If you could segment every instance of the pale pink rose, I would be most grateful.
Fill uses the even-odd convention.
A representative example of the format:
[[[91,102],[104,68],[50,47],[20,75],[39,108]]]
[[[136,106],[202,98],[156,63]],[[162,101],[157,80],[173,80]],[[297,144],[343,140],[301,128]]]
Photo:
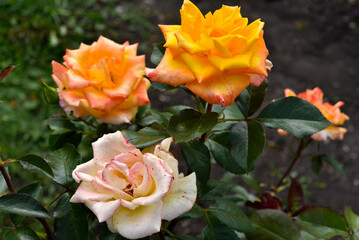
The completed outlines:
[[[72,174],[76,181],[81,183],[70,201],[76,203],[84,203],[97,217],[100,223],[106,221],[109,228],[112,232],[117,232],[126,238],[135,239],[144,237],[160,231],[161,220],[171,220],[191,209],[196,199],[197,192],[196,183],[196,177],[195,172],[186,177],[178,172],[178,162],[169,151],[172,138],[167,138],[153,148],[152,152],[143,153],[133,145],[127,141],[120,131],[105,135],[92,144],[94,156],[92,160],[76,167]]]
[[[147,90],[150,85],[149,81],[143,77],[146,73],[145,62],[145,55],[137,56],[137,44],[129,45],[128,41],[123,44],[118,44],[104,37],[100,36],[98,40],[91,45],[81,44],[79,49],[73,50],[67,50],[64,59],[64,66],[52,60],[53,73],[52,77],[58,86],[59,99],[61,107],[66,111],[72,111],[76,117],[85,117],[91,115],[106,123],[114,124],[129,123],[135,116],[137,111],[137,107],[148,104],[149,100],[147,94]]]

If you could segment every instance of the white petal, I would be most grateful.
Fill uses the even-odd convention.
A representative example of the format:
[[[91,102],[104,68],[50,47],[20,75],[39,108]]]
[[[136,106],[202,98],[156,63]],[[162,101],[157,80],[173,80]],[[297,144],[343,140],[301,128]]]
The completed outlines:
[[[104,202],[100,202],[90,201],[86,202],[87,207],[95,214],[98,219],[99,222],[103,222],[112,217],[121,204],[121,200],[119,199],[117,200]]]
[[[95,201],[105,201],[110,199],[113,198],[113,194],[109,194],[96,192],[94,188],[92,187],[91,183],[86,182],[82,182],[71,199],[70,202],[77,203],[83,203],[90,200]]]
[[[85,181],[91,181],[97,174],[97,170],[98,170],[95,164],[93,159],[85,163],[78,165],[72,173],[72,176],[76,182]]]
[[[132,202],[137,205],[151,205],[162,200],[168,192],[170,187],[173,180],[173,176],[167,172],[162,163],[161,159],[150,153],[143,154],[143,160],[153,179],[154,180],[155,188],[154,192],[150,195],[146,197],[140,197],[133,200]]]
[[[120,131],[114,133],[106,134],[95,142],[92,145],[94,153],[94,160],[97,165],[102,168],[108,163],[117,155],[121,153],[127,152],[131,152],[140,155],[141,153],[136,147],[127,141],[127,140]]]
[[[113,217],[107,221],[108,226],[110,230],[114,232],[117,231],[121,235],[127,238],[132,239],[136,239],[148,236],[160,231],[161,223],[161,218],[162,202],[157,202],[159,203],[147,206],[141,206],[133,210],[120,206]]]
[[[179,190],[175,193],[168,193],[163,200],[163,205],[162,218],[169,221],[173,219],[190,210],[195,202],[197,194],[196,177],[195,173],[193,173],[186,177],[180,178],[178,179],[179,183]]]

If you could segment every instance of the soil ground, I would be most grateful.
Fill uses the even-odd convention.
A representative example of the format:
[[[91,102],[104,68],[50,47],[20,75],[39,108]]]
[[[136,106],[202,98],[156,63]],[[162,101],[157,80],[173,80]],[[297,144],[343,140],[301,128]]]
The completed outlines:
[[[323,90],[325,100],[334,103],[339,100],[346,102],[342,109],[351,119],[344,124],[348,130],[343,141],[331,141],[320,145],[319,153],[325,153],[337,159],[344,165],[345,175],[335,172],[330,166],[324,166],[319,175],[313,174],[311,170],[310,158],[302,158],[293,169],[300,175],[306,177],[311,194],[307,202],[316,205],[327,206],[342,212],[348,204],[355,212],[359,214],[359,136],[358,132],[359,126],[359,15],[359,0],[272,0],[240,1],[230,0],[224,1],[210,0],[192,1],[205,13],[220,8],[222,4],[243,6],[241,12],[243,16],[248,17],[251,21],[260,18],[265,22],[265,41],[270,52],[269,59],[273,62],[274,66],[269,76],[269,90],[265,102],[269,103],[272,99],[283,97],[283,89],[290,88],[298,93],[318,86]],[[287,154],[266,148],[261,157],[256,164],[255,174],[260,181],[264,183],[274,184],[278,182],[278,176],[274,176],[275,171],[284,172],[291,160]],[[179,24],[179,10],[182,4],[182,0],[148,0],[145,2],[160,13],[154,24]],[[178,92],[158,97],[157,93],[152,92],[150,97],[154,107],[160,109],[177,104],[191,104],[192,100],[188,95]],[[269,143],[285,148],[289,147],[291,140],[290,136],[280,136],[273,130],[266,130]],[[317,147],[313,147],[305,150],[304,154],[317,153]],[[160,37],[162,32],[158,31]]]

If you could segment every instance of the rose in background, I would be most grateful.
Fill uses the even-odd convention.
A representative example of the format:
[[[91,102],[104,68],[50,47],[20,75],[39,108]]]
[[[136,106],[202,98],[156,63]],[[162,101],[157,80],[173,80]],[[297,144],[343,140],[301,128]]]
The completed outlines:
[[[259,19],[248,25],[248,19],[242,17],[239,6],[224,6],[213,13],[209,12],[204,17],[196,6],[189,1],[185,0],[181,10],[181,25],[160,25],[166,41],[165,45],[166,49],[163,59],[155,70],[149,73],[148,77],[153,81],[161,82],[176,86],[183,84],[190,90],[210,104],[220,104],[224,106],[231,105],[236,97],[250,84],[259,86],[267,76],[267,72],[272,66],[271,62],[267,60],[268,52],[263,37],[263,23]]]
[[[344,136],[348,129],[341,127],[336,126],[338,125],[343,125],[346,120],[350,120],[348,116],[340,111],[340,107],[344,105],[344,102],[340,101],[333,105],[327,102],[323,102],[323,91],[317,87],[312,90],[308,88],[305,92],[299,93],[297,96],[292,90],[288,89],[284,89],[285,97],[295,96],[302,99],[307,101],[311,103],[319,109],[323,115],[329,121],[335,125],[335,126],[330,126],[321,131],[316,133],[311,136],[312,139],[316,141],[325,141],[330,138],[332,140],[338,139],[342,140]],[[280,129],[278,129],[278,133],[282,135],[286,135],[289,133]]]
[[[137,111],[137,107],[148,104],[149,100],[147,94],[147,90],[150,85],[148,80],[143,77],[145,74],[145,55],[137,56],[137,48],[138,44],[131,45],[127,42],[121,45],[114,42],[104,37],[100,36],[98,40],[91,45],[81,44],[79,49],[73,50],[67,50],[64,59],[64,66],[54,61],[52,62],[53,72],[52,77],[59,87],[58,89],[60,104],[65,111],[73,111],[76,117],[85,117],[91,115],[106,123],[114,124],[129,123],[135,116]]]
[[[94,213],[100,222],[106,221],[109,228],[112,232],[119,232],[123,237],[134,239],[144,237],[160,231],[161,219],[171,220],[191,209],[196,199],[197,192],[195,172],[185,177],[178,172],[178,161],[168,152],[173,138],[167,138],[150,150],[143,154],[125,139],[120,131],[105,135],[92,144],[94,155],[93,159],[76,167],[72,175],[77,182],[83,181],[70,201],[76,203],[85,203]]]

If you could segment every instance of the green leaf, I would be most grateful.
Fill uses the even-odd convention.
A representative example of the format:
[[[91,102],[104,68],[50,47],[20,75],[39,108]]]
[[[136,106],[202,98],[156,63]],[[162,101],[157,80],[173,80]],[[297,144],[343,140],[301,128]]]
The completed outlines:
[[[52,169],[54,175],[53,180],[57,183],[67,188],[71,186],[74,182],[72,176],[72,172],[81,162],[81,156],[72,145],[67,144],[62,148],[58,150],[52,152],[45,158]]]
[[[254,190],[259,194],[261,194],[261,189],[260,184],[256,178],[255,178],[254,174],[250,173],[250,174],[241,175],[241,177],[245,183],[246,183]]]
[[[176,89],[176,87],[170,85],[165,83],[159,82],[151,81],[151,87],[153,87],[153,88],[162,92],[168,91]]]
[[[178,115],[173,115],[170,120],[168,128],[168,133],[174,138],[176,142],[183,142],[192,140],[200,136],[206,132],[211,130],[215,126],[217,122],[218,114],[214,112],[210,112],[208,113],[202,114],[197,111],[193,109],[186,109],[181,111]]]
[[[243,115],[248,116],[247,117],[252,115],[258,110],[262,103],[265,97],[267,90],[268,83],[266,79],[262,84],[258,87],[251,85],[250,85],[243,91],[241,93],[236,99],[236,103],[243,114]]]
[[[35,155],[30,154],[21,157],[17,159],[24,162],[25,162],[37,167],[38,168],[44,171],[51,176],[53,176],[53,173],[50,166],[49,165],[42,157]]]
[[[319,169],[318,171],[318,174],[320,169],[319,167],[321,162],[322,163],[325,162],[331,166],[337,171],[340,173],[345,174],[343,165],[336,159],[330,157],[325,154],[320,154],[322,155],[317,155],[312,158],[312,168],[315,173],[317,173],[316,170]],[[315,165],[314,168],[316,168],[314,171],[313,167],[313,163]],[[317,165],[319,166],[316,166]]]
[[[68,132],[61,134],[51,134],[49,137],[49,148],[52,150],[56,150],[62,147],[66,144],[71,144],[76,147],[79,145],[82,139],[82,133],[78,133],[74,131],[70,132]]]
[[[234,204],[233,202],[221,199],[216,199],[213,204],[212,203],[208,210],[222,222],[237,231],[247,233],[254,232],[254,228],[251,223],[247,216],[243,213],[241,209]]]
[[[133,144],[138,148],[143,148],[151,146],[159,142],[165,138],[169,136],[168,135],[164,130],[159,130],[148,127],[146,127],[137,132],[134,132],[126,130],[122,131],[123,134],[129,142]]]
[[[212,110],[213,112],[217,112],[221,113],[219,119],[244,119],[244,116],[239,109],[236,103],[233,103],[233,104],[229,106],[223,107],[220,105],[213,105]],[[234,125],[236,124],[236,121],[224,121],[226,122],[221,122],[216,125],[213,129],[213,131],[221,131],[229,129]]]
[[[66,115],[57,115],[48,119],[48,124],[53,134],[61,134],[73,131],[77,130],[75,124],[68,119]]]
[[[229,150],[232,157],[240,167],[240,173],[247,173],[254,170],[255,162],[259,157],[264,147],[265,141],[265,137],[264,132],[262,126],[258,123],[254,121],[244,121],[238,123],[232,127],[229,136]]]
[[[164,43],[156,43],[158,44],[153,44],[153,51],[151,55],[150,60],[153,64],[158,65],[161,61],[165,52],[165,47],[163,47]]]
[[[344,237],[348,236],[348,231],[345,219],[337,212],[331,209],[323,207],[312,207],[314,208],[309,208],[297,216],[297,220],[302,224],[304,230],[314,236],[321,238],[330,238],[339,235]]]
[[[207,185],[202,186],[199,188],[198,195],[198,199],[204,201],[211,201],[215,198],[221,197],[225,195],[233,186],[234,185],[227,183],[229,182],[225,182],[217,180],[210,179],[206,184]]]
[[[349,226],[351,230],[355,232],[358,231],[359,231],[359,215],[355,214],[349,206],[345,207],[345,216]]]
[[[44,94],[45,100],[46,98],[47,103],[51,104],[55,104],[58,105],[59,103],[58,93],[56,89],[57,88],[51,87],[44,82],[40,79],[40,83]]]
[[[204,214],[203,210],[199,205],[195,204],[194,204],[191,210],[183,214],[177,218],[178,220],[192,218],[200,218],[204,216]]]
[[[75,204],[69,202],[70,198],[69,194],[65,193],[59,200],[55,208],[54,213],[55,220],[54,225],[55,231],[55,235],[57,239],[80,240],[87,239],[88,235],[87,216],[87,212],[85,206],[82,204]]]
[[[247,240],[296,240],[300,239],[299,229],[296,224],[288,215],[283,212],[279,210],[267,209],[262,210],[258,210],[252,213],[250,216],[251,221],[255,228],[255,232],[253,233],[246,234]]]
[[[210,139],[208,139],[205,143],[205,144],[209,149],[215,161],[226,170],[233,173],[238,174],[242,172],[240,167],[232,157],[228,148],[220,143]]]
[[[49,218],[50,216],[46,209],[34,198],[31,195],[23,193],[9,193],[11,194],[2,195],[0,198],[0,211],[11,213],[23,216],[38,217],[40,217]]]
[[[300,232],[301,238],[299,239],[304,240],[321,240],[324,238],[320,238],[320,239],[316,237],[315,237],[312,235],[302,230]]]
[[[147,116],[139,121],[139,124],[143,126],[149,126],[151,125],[163,127],[167,127],[169,123],[170,116],[174,115],[168,112],[158,112],[152,109],[150,110],[151,114],[152,115]]]
[[[229,227],[225,225],[213,225],[215,226],[206,225],[203,230],[202,237],[203,240],[240,240],[240,239],[236,233]]]
[[[194,140],[192,140],[192,141],[180,143],[180,147],[184,158],[187,164],[188,168],[192,171],[196,173],[196,176],[199,181],[204,184],[208,181],[210,174],[211,165],[210,164],[210,153],[208,149],[202,142]]]
[[[40,240],[40,239],[37,235],[31,228],[27,227],[19,227],[14,231],[8,232],[5,237],[5,240]]]
[[[32,183],[34,184],[30,184],[22,188],[17,192],[20,193],[24,193],[28,194],[34,198],[38,200],[39,200],[40,197],[43,191],[43,189],[40,183]],[[17,225],[23,221],[25,217],[26,216],[21,216],[13,214],[10,214],[10,218],[12,222],[16,225]]]
[[[289,132],[296,137],[300,138],[304,138],[324,129],[332,124],[327,120],[315,106],[308,102],[299,98],[295,97],[286,97],[275,101],[266,106],[256,119],[266,126],[270,128],[279,128]]]

